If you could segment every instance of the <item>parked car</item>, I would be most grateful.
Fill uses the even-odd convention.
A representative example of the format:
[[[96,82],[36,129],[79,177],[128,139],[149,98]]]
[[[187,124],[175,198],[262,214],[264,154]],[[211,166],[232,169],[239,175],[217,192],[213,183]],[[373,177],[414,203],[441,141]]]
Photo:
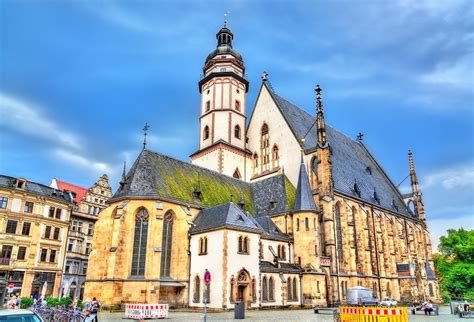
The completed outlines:
[[[43,322],[43,321],[38,315],[33,312],[29,310],[23,309],[0,309],[0,321],[22,322]]]
[[[355,286],[357,287],[349,288],[347,290],[347,302],[346,300],[347,305],[377,305],[378,303],[377,299],[373,296],[372,289],[363,287],[361,286]]]
[[[384,298],[380,303],[381,306],[386,306],[388,307],[397,306],[397,301],[392,298]]]

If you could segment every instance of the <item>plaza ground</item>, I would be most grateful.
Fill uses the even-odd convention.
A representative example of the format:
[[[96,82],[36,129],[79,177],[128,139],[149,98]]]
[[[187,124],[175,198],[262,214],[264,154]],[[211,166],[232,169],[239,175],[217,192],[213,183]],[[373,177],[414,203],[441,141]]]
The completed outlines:
[[[333,318],[332,314],[314,314],[312,310],[308,309],[301,310],[254,310],[246,311],[246,319],[241,321],[311,321],[332,322]],[[425,316],[422,311],[413,316],[409,310],[408,315],[409,321],[422,322],[420,321],[440,322],[459,321],[458,317],[450,314],[449,306],[444,306],[440,308],[440,315]],[[170,311],[168,319],[156,320],[145,320],[148,321],[164,321],[168,320],[175,321],[203,321],[203,316],[202,312],[192,312]],[[112,313],[106,312],[100,312],[99,317],[99,322],[110,321],[134,321],[132,320],[124,319],[124,312],[118,312]],[[234,319],[234,312],[211,313],[208,313],[207,318],[208,321],[239,321]]]

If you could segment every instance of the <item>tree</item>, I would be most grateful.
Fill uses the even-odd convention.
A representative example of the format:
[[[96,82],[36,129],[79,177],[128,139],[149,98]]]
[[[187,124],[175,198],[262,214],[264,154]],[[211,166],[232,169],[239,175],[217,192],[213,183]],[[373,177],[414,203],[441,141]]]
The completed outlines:
[[[433,258],[434,260],[436,273],[438,276],[442,296],[445,301],[452,299],[464,299],[470,301],[474,301],[474,230],[466,230],[462,228],[457,230],[453,229],[448,230],[448,236],[442,236],[438,248],[440,254],[434,254]]]

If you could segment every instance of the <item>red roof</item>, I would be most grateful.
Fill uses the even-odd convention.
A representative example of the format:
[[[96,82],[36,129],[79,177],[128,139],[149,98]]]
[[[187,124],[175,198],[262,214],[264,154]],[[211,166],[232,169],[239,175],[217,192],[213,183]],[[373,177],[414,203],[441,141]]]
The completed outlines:
[[[56,179],[57,185],[58,185],[58,189],[63,190],[67,190],[75,193],[75,196],[74,201],[76,204],[82,201],[82,200],[87,193],[88,189],[75,185]]]

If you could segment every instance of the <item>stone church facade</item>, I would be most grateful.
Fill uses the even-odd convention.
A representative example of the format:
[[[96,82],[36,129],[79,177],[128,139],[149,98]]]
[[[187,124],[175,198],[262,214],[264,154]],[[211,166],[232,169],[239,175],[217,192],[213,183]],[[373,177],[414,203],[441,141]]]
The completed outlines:
[[[316,87],[315,116],[311,115],[278,95],[269,84],[267,73],[263,74],[259,92],[250,120],[246,119],[246,93],[248,88],[242,56],[232,48],[233,34],[225,25],[217,34],[217,47],[206,59],[203,70],[205,75],[198,85],[201,95],[199,149],[191,155],[191,163],[184,162],[144,148],[128,172],[123,173],[119,189],[108,202],[109,206],[100,213],[96,225],[85,290],[85,297],[99,297],[105,306],[118,306],[127,303],[168,303],[172,307],[202,307],[205,300],[212,309],[231,309],[237,301],[244,301],[247,307],[333,305],[345,302],[348,288],[359,285],[371,288],[377,298],[391,297],[403,301],[428,299],[437,302],[440,298],[438,283],[434,275],[430,236],[427,228],[423,203],[411,151],[408,157],[412,192],[403,196],[364,144],[361,137],[353,140],[326,124],[320,87]],[[212,277],[207,293],[204,286],[204,272],[207,268]]]

